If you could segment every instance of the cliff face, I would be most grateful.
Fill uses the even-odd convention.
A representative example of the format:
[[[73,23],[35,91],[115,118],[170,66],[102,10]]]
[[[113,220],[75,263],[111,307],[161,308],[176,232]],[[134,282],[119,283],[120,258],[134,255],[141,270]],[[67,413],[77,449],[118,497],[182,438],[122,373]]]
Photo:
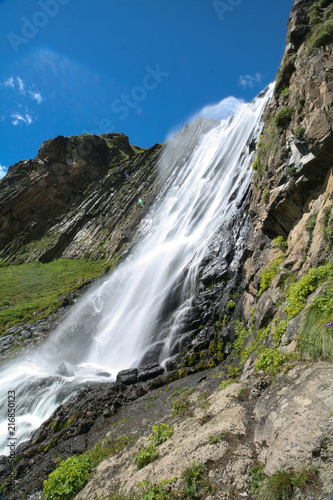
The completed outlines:
[[[119,255],[126,249],[155,196],[157,188],[156,175],[156,165],[161,146],[157,145],[146,150],[130,145],[127,137],[122,134],[105,134],[101,136],[87,135],[69,138],[61,137],[46,141],[41,147],[36,158],[13,165],[1,183],[0,204],[0,258],[7,262],[23,263],[36,260],[47,261],[57,258],[74,258],[101,259],[107,256],[109,260]],[[144,202],[145,210],[138,201],[141,197]]]
[[[227,499],[244,497],[268,500],[281,498],[314,500],[331,498],[333,492],[332,381],[333,339],[330,326],[333,319],[333,116],[332,5],[330,1],[296,0],[291,12],[286,50],[277,78],[274,94],[265,112],[263,132],[257,146],[252,189],[242,207],[248,206],[248,215],[232,222],[234,236],[223,255],[219,250],[224,239],[223,227],[217,236],[216,245],[203,262],[195,298],[167,373],[149,382],[122,382],[85,388],[56,411],[36,432],[33,441],[20,446],[17,462],[17,491],[20,497],[42,489],[42,481],[55,468],[59,456],[64,459],[91,449],[100,438],[112,455],[99,466],[78,499],[120,498],[120,492],[140,497],[143,487],[138,481],[150,481],[145,487],[168,478],[169,498],[177,498],[176,491],[185,497],[183,469],[195,461],[207,466],[214,494],[204,489],[196,497]],[[163,154],[163,147],[157,146],[144,151],[131,146],[120,133],[100,137],[60,138],[44,144],[35,160],[13,166],[1,185],[1,257],[12,263],[36,258],[117,256],[126,248],[145,214],[137,201],[140,195],[148,207],[157,192],[155,169],[157,153]],[[152,424],[163,421],[175,426],[174,436],[158,448],[159,459],[138,471],[133,459],[142,446],[148,446]],[[241,235],[242,241],[238,254],[239,264],[231,277],[228,267],[234,258],[236,242]],[[119,451],[117,438],[124,439],[124,433],[138,442]],[[4,479],[10,475],[10,469],[4,458],[0,467]],[[9,490],[3,483],[8,498],[16,498]],[[66,186],[61,197],[56,186]],[[31,243],[44,240],[43,248]]]

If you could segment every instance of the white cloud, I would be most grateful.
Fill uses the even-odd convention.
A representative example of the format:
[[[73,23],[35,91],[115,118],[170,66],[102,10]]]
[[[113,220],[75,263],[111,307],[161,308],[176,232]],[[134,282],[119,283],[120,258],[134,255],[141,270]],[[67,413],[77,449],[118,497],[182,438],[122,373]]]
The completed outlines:
[[[258,72],[253,75],[241,75],[238,82],[239,86],[243,87],[244,88],[252,88],[261,83],[263,75]]]
[[[43,101],[43,99],[40,92],[37,92],[29,91],[29,96],[39,104]]]
[[[15,78],[11,77],[9,79],[4,82],[4,84],[7,88],[8,87],[14,88],[14,79]]]
[[[15,77],[11,76],[4,82],[0,84],[0,86],[4,86],[8,88],[12,88],[21,95],[26,96],[27,95],[30,99],[35,100],[39,104],[43,102],[43,98],[40,91],[36,90],[34,84],[27,86],[23,79],[19,76]]]
[[[241,107],[244,102],[242,99],[238,99],[232,96],[226,98],[215,104],[210,104],[205,106],[199,111],[190,116],[189,119],[175,127],[169,132],[167,136],[167,140],[171,140],[177,132],[178,132],[184,127],[185,123],[190,123],[195,121],[201,117],[207,118],[211,118],[219,120],[224,120],[235,114],[239,111]]]
[[[24,95],[25,95],[26,91],[25,90],[25,85],[22,79],[18,76],[17,75],[17,79],[16,77],[19,93],[20,93]]]
[[[12,124],[15,125],[21,124],[24,123],[29,126],[32,122],[32,117],[29,115],[27,109],[24,114],[20,114],[22,113],[15,112],[10,115],[12,119]]]
[[[0,164],[0,179],[4,177],[6,175],[7,171],[7,167],[4,166]]]

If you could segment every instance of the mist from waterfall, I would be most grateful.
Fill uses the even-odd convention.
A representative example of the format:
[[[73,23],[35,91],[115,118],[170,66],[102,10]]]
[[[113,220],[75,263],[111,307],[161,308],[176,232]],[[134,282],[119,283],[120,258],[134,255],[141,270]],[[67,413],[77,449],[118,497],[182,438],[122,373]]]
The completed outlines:
[[[272,85],[249,104],[241,104],[237,114],[223,121],[199,120],[183,129],[166,147],[160,159],[161,190],[157,200],[142,224],[138,237],[139,241],[127,258],[109,275],[97,283],[75,304],[70,313],[42,346],[30,354],[7,364],[1,369],[0,453],[6,453],[7,433],[7,391],[16,391],[16,430],[17,443],[24,441],[51,415],[55,408],[68,399],[79,386],[86,382],[102,382],[114,380],[120,370],[139,365],[147,352],[156,352],[157,360],[163,365],[170,358],[181,322],[190,308],[201,262],[221,223],[229,219],[237,212],[251,181],[253,154],[249,154],[249,145],[252,139],[258,137],[261,127],[261,117],[273,89]],[[65,361],[68,368],[67,376],[60,375],[58,368]],[[103,372],[109,373],[111,377],[104,376]]]

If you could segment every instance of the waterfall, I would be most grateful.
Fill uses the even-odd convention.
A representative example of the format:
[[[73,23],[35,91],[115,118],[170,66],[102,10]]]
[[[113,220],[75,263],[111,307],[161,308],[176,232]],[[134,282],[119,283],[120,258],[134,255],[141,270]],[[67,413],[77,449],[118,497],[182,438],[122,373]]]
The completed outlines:
[[[221,223],[229,219],[235,214],[249,187],[252,173],[251,164],[253,157],[249,152],[249,144],[254,137],[258,137],[261,127],[261,117],[273,89],[272,85],[249,104],[242,104],[238,113],[229,119],[221,121],[201,119],[185,128],[169,143],[160,159],[161,192],[141,227],[138,244],[125,260],[109,275],[95,285],[78,301],[69,314],[43,345],[32,353],[3,366],[1,371],[0,454],[5,453],[8,434],[7,391],[16,391],[16,430],[17,444],[25,440],[51,415],[55,408],[68,399],[79,386],[86,382],[111,381],[120,370],[140,365],[147,352],[153,353],[162,365],[170,358],[176,335],[183,318],[190,309],[200,264]],[[63,371],[58,368],[62,363]]]

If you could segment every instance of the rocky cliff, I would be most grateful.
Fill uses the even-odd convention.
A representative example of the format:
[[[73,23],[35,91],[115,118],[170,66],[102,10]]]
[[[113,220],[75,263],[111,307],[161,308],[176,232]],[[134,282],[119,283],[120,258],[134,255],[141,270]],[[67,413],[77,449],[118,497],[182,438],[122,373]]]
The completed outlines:
[[[332,47],[333,43],[333,10],[331,1],[296,0],[290,14],[286,51],[279,70],[273,96],[265,112],[263,130],[254,155],[252,189],[240,207],[241,218],[231,221],[234,237],[226,245],[221,227],[216,243],[203,262],[193,304],[183,326],[168,372],[160,376],[157,365],[150,365],[139,378],[137,371],[122,374],[116,383],[84,388],[52,415],[33,436],[33,440],[18,449],[15,496],[8,481],[10,470],[5,457],[0,464],[5,498],[24,498],[43,489],[42,482],[59,463],[77,453],[83,461],[62,466],[85,477],[77,499],[180,498],[231,499],[244,497],[266,499],[330,499],[333,494],[332,386],[333,332],[333,107]],[[17,263],[37,259],[44,261],[60,258],[117,258],[128,247],[158,190],[155,167],[158,153],[163,155],[163,145],[144,150],[129,145],[122,134],[107,134],[100,137],[58,138],[43,145],[36,159],[13,166],[1,185],[1,214],[0,255],[7,262]],[[153,425],[161,422],[173,426],[173,433],[159,441],[149,437]],[[60,466],[53,480],[63,484],[65,475]],[[237,265],[231,276],[230,264],[235,262],[237,241]],[[46,498],[66,498],[63,493]]]

